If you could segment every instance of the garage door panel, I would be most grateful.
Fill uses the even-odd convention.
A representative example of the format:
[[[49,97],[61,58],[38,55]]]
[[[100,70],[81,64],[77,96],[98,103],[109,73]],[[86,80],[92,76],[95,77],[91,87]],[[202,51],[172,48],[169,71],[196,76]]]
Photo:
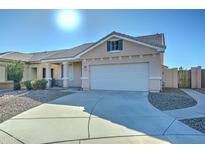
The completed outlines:
[[[147,91],[148,89],[148,66],[147,62],[142,64],[129,64],[111,65],[107,65],[91,66],[91,70],[90,74],[91,78],[91,89],[113,90],[121,90],[140,91]]]

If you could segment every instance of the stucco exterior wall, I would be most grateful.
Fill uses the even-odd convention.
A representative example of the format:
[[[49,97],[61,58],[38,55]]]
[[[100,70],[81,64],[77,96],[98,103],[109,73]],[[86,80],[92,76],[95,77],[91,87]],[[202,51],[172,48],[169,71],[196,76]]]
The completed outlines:
[[[43,79],[43,68],[46,68],[45,63],[40,63],[36,64],[30,64],[25,71],[28,71],[26,72],[25,72],[25,78],[23,79],[29,80],[33,79],[32,72],[32,68],[37,68],[37,79],[40,80],[38,79]],[[60,79],[60,71],[59,64],[51,64],[51,68],[55,69],[54,70],[54,78],[56,79]],[[26,75],[27,74],[28,72],[28,75]]]
[[[24,68],[23,77],[22,81],[30,80],[34,79],[33,73],[32,72],[32,68],[37,68],[36,80],[37,79],[42,79],[43,77],[43,68],[45,68],[45,63],[34,63],[28,64],[30,63],[25,63]],[[0,82],[7,81],[6,65],[10,62],[8,61],[0,61]],[[60,69],[59,64],[51,64],[51,68],[55,69],[54,70],[54,78],[56,79],[60,79]]]
[[[73,80],[68,80],[68,86],[71,87],[81,87],[81,63],[80,61],[78,62],[68,62],[68,64],[71,63],[73,64]],[[46,68],[46,63],[40,63],[36,64],[30,64],[28,67],[28,72],[30,72],[32,73],[27,73],[29,74],[28,79],[31,80],[33,78],[32,71],[32,68],[37,68],[37,79],[43,79],[43,68],[47,69]],[[62,79],[61,74],[61,66],[63,62],[59,62],[57,63],[50,63],[51,67],[51,69],[54,69],[53,74],[54,79],[58,80],[61,79]]]
[[[81,62],[74,62],[73,65],[73,80],[69,81],[71,80],[68,81],[68,86],[71,87],[81,87],[81,77],[82,73],[81,68],[82,70]]]
[[[109,53],[107,51],[107,42],[104,42],[104,43],[100,45],[88,52],[84,55],[83,54],[82,59],[95,58],[109,57],[118,56],[125,56],[134,55],[151,54],[156,53],[154,49],[140,45],[139,45],[135,43],[124,40],[123,41],[123,50],[121,52],[117,52]]]
[[[82,88],[85,89],[90,89],[90,66],[94,65],[111,64],[119,64],[138,63],[148,63],[149,65],[149,90],[152,91],[157,92],[161,90],[161,79],[162,75],[161,64],[163,62],[162,57],[159,53],[157,55],[157,53],[154,49],[140,45],[130,42],[123,40],[123,49],[121,52],[113,53],[108,53],[107,50],[107,46],[106,42],[93,49],[87,53],[82,56]]]
[[[7,69],[6,68],[7,64],[8,64],[13,61],[6,61],[2,60],[1,62],[0,60],[0,66],[3,66],[5,68],[0,70],[1,74],[0,72],[0,77],[2,80],[3,81],[7,81]],[[22,81],[24,81],[28,79],[28,72],[29,74],[28,70],[28,66],[30,66],[26,63],[25,62],[24,68],[23,77]]]
[[[4,65],[0,65],[0,82],[2,82],[6,81],[6,66]]]
[[[98,46],[87,53],[81,56],[82,62],[73,62],[73,80],[68,82],[69,87],[78,87],[82,86],[83,89],[90,89],[90,66],[94,65],[117,64],[141,63],[148,63],[149,67],[148,66],[149,78],[148,82],[149,84],[149,91],[160,91],[161,89],[162,68],[163,62],[163,53],[157,53],[155,49],[131,42],[123,40],[123,50],[119,52],[107,53],[107,42],[104,43]],[[46,67],[45,63],[38,62],[34,63],[26,63],[24,69],[23,77],[22,81],[36,79],[43,79],[43,68],[47,68]],[[61,79],[61,62],[55,63],[53,62],[50,67],[54,69],[54,79]],[[0,77],[0,80],[7,80],[2,77]],[[36,72],[35,72],[32,68],[36,68]],[[2,67],[2,71],[4,71],[3,69]],[[5,76],[6,78],[6,71]]]
[[[5,61],[1,60],[3,61],[0,60],[0,82],[4,82],[7,81],[7,71],[6,66],[9,62],[10,61]]]
[[[171,68],[163,67],[163,72],[162,79],[164,87],[169,88],[178,88],[178,69],[176,68]]]
[[[24,67],[23,77],[22,81],[25,81],[29,79],[29,76],[28,78],[29,74],[29,69],[28,71],[29,65],[27,63]]]
[[[13,62],[11,61],[4,60],[0,61],[0,89],[13,89],[13,81],[8,81],[7,78],[7,69],[6,67],[8,63]],[[29,65],[25,63],[24,67],[23,78],[21,84],[22,87],[24,87],[23,82],[24,81],[28,79],[28,69],[27,69]]]
[[[9,62],[0,62],[0,89],[12,89],[13,87],[13,82],[11,81],[7,81],[6,65],[6,64]]]
[[[13,81],[3,81],[5,82],[0,82],[0,89],[13,89]]]

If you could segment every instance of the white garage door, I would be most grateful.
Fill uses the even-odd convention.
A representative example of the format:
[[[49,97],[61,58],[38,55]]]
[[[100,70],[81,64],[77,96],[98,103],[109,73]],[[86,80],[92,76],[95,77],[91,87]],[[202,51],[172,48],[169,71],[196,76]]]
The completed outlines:
[[[148,64],[146,63],[142,63],[140,64],[127,64],[111,65],[107,65],[91,66],[91,70],[90,74],[91,78],[91,89],[110,90],[119,90],[138,91],[148,91]]]

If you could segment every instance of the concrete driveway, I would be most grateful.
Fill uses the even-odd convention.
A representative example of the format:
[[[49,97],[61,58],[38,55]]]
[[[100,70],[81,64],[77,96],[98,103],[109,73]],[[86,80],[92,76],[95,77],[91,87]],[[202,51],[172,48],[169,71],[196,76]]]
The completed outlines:
[[[105,91],[85,91],[83,92],[79,92],[65,96],[51,102],[39,106],[25,112],[1,124],[0,125],[0,143],[78,143],[205,143],[205,135],[185,125],[169,115],[167,115],[153,107],[148,101],[147,97],[148,93],[144,92],[127,92]]]

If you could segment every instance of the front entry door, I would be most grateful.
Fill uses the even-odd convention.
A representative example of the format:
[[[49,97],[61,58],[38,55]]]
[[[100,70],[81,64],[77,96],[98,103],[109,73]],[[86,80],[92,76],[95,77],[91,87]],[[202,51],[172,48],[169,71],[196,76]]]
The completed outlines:
[[[53,80],[54,76],[54,70],[55,69],[51,68],[51,77]]]

